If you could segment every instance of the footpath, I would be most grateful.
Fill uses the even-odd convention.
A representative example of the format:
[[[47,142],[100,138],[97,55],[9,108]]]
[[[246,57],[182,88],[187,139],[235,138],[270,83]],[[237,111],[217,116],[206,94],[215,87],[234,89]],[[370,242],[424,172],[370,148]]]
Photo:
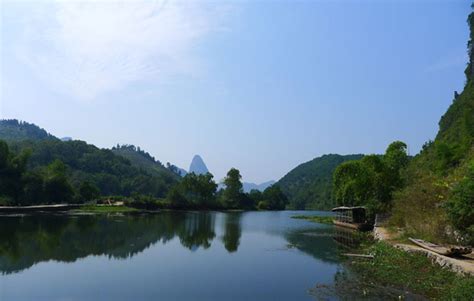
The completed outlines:
[[[397,248],[401,249],[408,252],[420,253],[425,255],[431,259],[435,263],[445,268],[447,268],[459,274],[471,275],[474,276],[474,253],[457,258],[454,258],[441,255],[429,250],[425,249],[413,244],[399,243],[397,239],[398,235],[389,231],[386,227],[378,226],[374,228],[373,233],[376,240],[384,241],[392,245]]]

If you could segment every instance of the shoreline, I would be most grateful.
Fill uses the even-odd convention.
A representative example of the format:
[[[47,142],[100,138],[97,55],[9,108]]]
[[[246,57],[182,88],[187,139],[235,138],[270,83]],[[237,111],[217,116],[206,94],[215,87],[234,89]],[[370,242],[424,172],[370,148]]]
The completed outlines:
[[[397,239],[386,227],[374,227],[373,234],[375,240],[378,241],[385,242],[393,247],[404,251],[408,253],[422,254],[430,259],[432,263],[439,266],[450,270],[458,274],[474,276],[474,253],[469,254],[461,257],[448,257],[423,248],[410,243],[404,243],[397,241]]]

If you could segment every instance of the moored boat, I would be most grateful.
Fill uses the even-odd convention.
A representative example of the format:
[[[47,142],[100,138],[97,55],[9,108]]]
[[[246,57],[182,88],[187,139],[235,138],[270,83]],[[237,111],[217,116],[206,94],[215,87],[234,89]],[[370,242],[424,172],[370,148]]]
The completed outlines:
[[[436,253],[441,255],[453,257],[451,256],[457,256],[466,255],[472,253],[472,249],[473,248],[469,247],[450,245],[440,245],[419,239],[409,238],[410,241],[419,246],[425,249]]]
[[[333,222],[337,226],[355,230],[363,231],[367,231],[373,229],[373,224],[367,219],[366,208],[361,206],[351,207],[347,207],[343,206],[341,207],[333,208],[332,211],[336,213],[336,217]]]

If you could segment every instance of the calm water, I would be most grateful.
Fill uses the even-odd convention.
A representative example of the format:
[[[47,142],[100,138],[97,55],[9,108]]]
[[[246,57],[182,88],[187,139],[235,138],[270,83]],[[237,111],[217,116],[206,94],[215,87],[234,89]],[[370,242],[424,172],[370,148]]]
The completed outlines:
[[[131,216],[46,216],[0,217],[0,300],[315,300],[314,287],[336,286],[343,270],[338,258],[338,245],[332,237],[333,227],[290,218],[302,212],[279,212],[216,213],[178,212],[165,212],[151,215]],[[341,298],[329,293],[327,299],[334,300]],[[306,212],[303,214],[322,214],[315,212]]]

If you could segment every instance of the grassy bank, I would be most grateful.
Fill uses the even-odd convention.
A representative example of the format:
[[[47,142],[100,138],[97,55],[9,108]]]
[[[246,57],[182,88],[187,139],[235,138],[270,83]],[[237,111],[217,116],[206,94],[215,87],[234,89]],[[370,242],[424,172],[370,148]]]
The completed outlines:
[[[101,205],[86,205],[75,211],[77,212],[98,213],[124,213],[135,212],[139,211],[137,209],[125,206],[121,206]]]
[[[352,260],[347,262],[350,270],[356,273],[362,282],[371,284],[375,287],[383,286],[402,290],[425,296],[432,300],[471,300],[474,295],[474,277],[470,276],[462,276],[443,268],[438,265],[431,263],[430,259],[423,255],[419,254],[410,253],[397,249],[386,243],[382,242],[376,242],[374,243],[365,243],[358,251],[365,254],[372,254],[375,256],[373,260]]]
[[[292,218],[298,219],[302,219],[317,223],[326,224],[333,224],[334,217],[330,216],[310,216],[302,215],[298,215],[296,216],[292,216]]]

